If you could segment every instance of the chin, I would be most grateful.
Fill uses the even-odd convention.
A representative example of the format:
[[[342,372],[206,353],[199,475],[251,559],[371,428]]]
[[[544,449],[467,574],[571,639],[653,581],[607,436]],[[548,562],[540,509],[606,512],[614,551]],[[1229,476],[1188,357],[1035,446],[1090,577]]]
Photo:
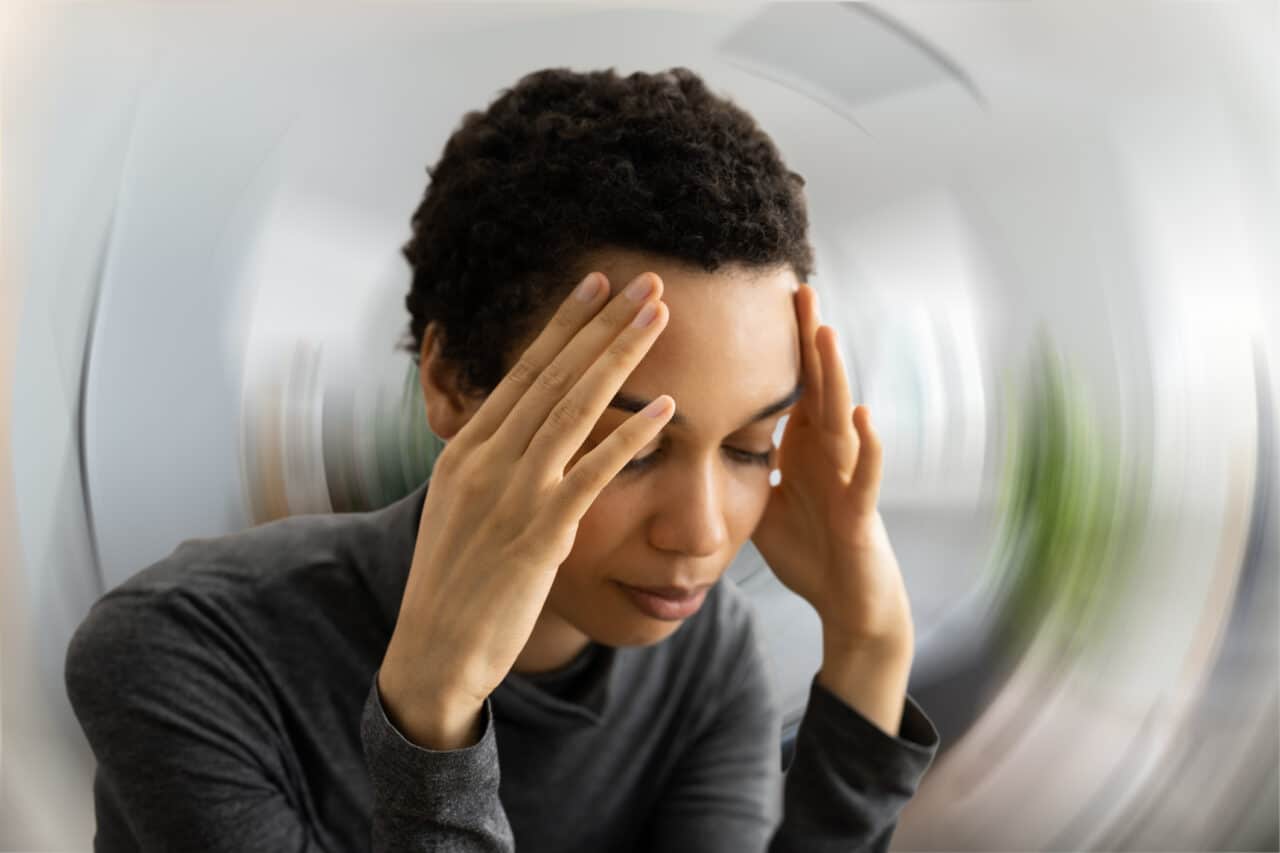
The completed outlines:
[[[616,623],[603,631],[589,634],[596,642],[613,647],[636,646],[647,646],[656,644],[666,639],[676,632],[682,623],[657,622],[639,617],[638,619],[630,620],[628,624]]]
[[[687,620],[672,622],[652,618],[638,612],[625,600],[600,605],[592,609],[591,618],[575,625],[595,642],[614,647],[654,645],[666,639],[676,632]]]
[[[594,642],[613,647],[654,645],[673,635],[691,616],[677,620],[660,619],[646,614],[637,607],[617,583],[606,581],[557,594],[559,590],[552,588],[551,606],[559,617]]]

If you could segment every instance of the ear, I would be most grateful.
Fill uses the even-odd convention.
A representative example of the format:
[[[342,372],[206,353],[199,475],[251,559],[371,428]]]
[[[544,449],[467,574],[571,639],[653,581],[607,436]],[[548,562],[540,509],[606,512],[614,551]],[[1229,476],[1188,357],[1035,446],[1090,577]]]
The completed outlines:
[[[425,330],[419,364],[419,378],[425,406],[427,420],[432,433],[446,441],[456,435],[475,413],[483,402],[483,398],[465,395],[460,392],[456,368],[441,358],[441,336],[438,324],[432,320]]]

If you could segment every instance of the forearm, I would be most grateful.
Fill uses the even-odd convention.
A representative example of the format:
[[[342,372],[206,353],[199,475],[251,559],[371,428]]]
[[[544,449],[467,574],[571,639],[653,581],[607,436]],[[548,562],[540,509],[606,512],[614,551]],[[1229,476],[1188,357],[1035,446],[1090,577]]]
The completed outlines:
[[[897,737],[903,713],[914,647],[910,636],[900,640],[875,642],[854,640],[824,630],[822,666],[817,676],[817,682],[891,736]]]

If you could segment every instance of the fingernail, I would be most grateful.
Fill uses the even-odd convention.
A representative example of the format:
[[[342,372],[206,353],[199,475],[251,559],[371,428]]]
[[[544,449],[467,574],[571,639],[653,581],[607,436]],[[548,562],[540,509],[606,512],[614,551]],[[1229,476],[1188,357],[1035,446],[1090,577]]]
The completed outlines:
[[[649,403],[642,411],[643,415],[653,418],[658,418],[667,415],[669,401],[665,396],[656,399]]]
[[[650,324],[655,318],[658,312],[657,302],[650,302],[643,307],[638,313],[633,321],[632,325],[636,328],[643,328]]]
[[[634,302],[639,303],[653,290],[654,282],[652,276],[644,275],[630,284],[625,292],[627,298]]]
[[[593,273],[586,277],[577,289],[575,294],[577,299],[583,302],[590,302],[598,295],[602,281],[600,276]]]

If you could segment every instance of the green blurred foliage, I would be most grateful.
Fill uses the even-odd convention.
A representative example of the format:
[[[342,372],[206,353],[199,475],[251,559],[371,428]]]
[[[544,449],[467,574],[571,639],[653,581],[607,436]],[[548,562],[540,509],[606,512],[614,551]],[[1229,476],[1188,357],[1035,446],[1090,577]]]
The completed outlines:
[[[1025,651],[1036,637],[1048,632],[1058,654],[1069,658],[1098,647],[1109,619],[1117,614],[1133,569],[1140,526],[1146,514],[1147,479],[1121,451],[1123,437],[1107,433],[1084,387],[1043,330],[1032,354],[1024,387],[1005,395],[1009,415],[1004,472],[1001,483],[1002,527],[996,567],[1006,594],[998,624],[1005,649],[1017,655]]]

